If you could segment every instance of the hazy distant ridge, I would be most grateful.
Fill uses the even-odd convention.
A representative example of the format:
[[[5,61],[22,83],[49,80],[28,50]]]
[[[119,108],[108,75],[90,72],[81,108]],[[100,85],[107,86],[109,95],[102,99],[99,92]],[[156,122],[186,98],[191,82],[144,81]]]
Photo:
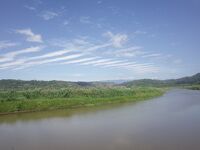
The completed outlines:
[[[189,77],[185,77],[177,79],[160,80],[147,79],[135,80],[123,83],[122,85],[127,86],[172,86],[185,85],[200,84],[200,73],[198,73],[194,75]]]
[[[158,87],[163,86],[170,86],[185,85],[200,84],[200,73],[198,73],[194,75],[189,77],[185,77],[177,79],[161,80],[145,79],[128,81],[122,80],[105,81],[91,82],[80,82],[60,81],[55,81],[57,80],[49,81],[43,81],[33,80],[29,81],[19,80],[8,79],[0,80],[0,90],[22,89],[31,89],[38,88],[57,89],[73,87],[90,87],[115,86],[129,86],[127,87],[134,86],[154,86]]]

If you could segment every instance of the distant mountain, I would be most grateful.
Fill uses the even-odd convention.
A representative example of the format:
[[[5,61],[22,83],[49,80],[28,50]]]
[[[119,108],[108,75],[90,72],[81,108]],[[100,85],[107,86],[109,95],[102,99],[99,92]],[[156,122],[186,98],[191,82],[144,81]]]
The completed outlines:
[[[19,80],[6,79],[8,80],[0,80],[0,90],[17,89],[28,89],[41,88],[45,89],[46,88],[50,89],[53,88],[61,88],[72,87],[77,86],[76,84],[72,82],[60,81],[41,81],[33,80],[29,81]]]
[[[99,82],[84,82],[78,81],[80,82],[62,81],[55,81],[57,80],[47,81],[32,80],[28,81],[20,80],[6,79],[2,79],[4,80],[0,80],[0,90],[17,90],[34,89],[58,89],[67,88],[74,87],[72,88],[85,87],[98,87],[113,86],[114,84],[115,83]]]
[[[72,88],[85,87],[104,87],[123,86],[131,87],[134,86],[152,86],[157,87],[170,86],[189,85],[196,84],[200,84],[200,73],[197,74],[189,77],[178,78],[180,79],[161,80],[145,79],[129,81],[123,80],[110,80],[106,81],[86,82],[81,82],[61,81],[55,81],[57,80],[50,81],[46,81],[30,80],[32,81],[16,80],[8,79],[0,80],[0,90],[12,90],[36,89],[58,89],[67,88],[74,87]]]
[[[198,73],[194,75],[189,77],[185,77],[177,79],[161,80],[145,79],[135,80],[123,83],[122,84],[122,85],[130,87],[131,86],[154,86],[158,87],[167,86],[172,86],[185,85],[200,84],[200,73]]]
[[[110,83],[117,84],[121,84],[129,81],[131,80],[107,80],[103,81],[97,81],[99,82]]]
[[[135,80],[126,82],[121,84],[121,85],[130,87],[133,86],[158,86],[158,87],[162,86],[166,86],[166,82],[162,80],[158,80],[148,79],[141,79],[139,80]]]
[[[194,75],[189,77],[185,77],[173,80],[171,81],[174,81],[176,85],[177,84],[200,84],[200,73],[198,73]]]

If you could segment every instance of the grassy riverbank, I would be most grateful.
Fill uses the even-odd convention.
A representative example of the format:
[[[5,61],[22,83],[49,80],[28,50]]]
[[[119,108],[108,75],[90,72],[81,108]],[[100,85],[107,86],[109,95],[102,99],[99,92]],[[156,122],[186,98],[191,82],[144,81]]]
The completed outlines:
[[[4,91],[0,92],[0,114],[11,113],[23,112],[40,111],[48,110],[63,109],[83,107],[102,105],[115,103],[119,103],[137,101],[148,99],[158,96],[162,95],[165,90],[158,88],[137,88],[115,87],[110,88],[71,88],[56,90],[51,90],[37,89],[33,90],[13,91]]]
[[[182,87],[184,88],[194,90],[200,90],[200,84],[196,84],[198,85],[188,85]]]

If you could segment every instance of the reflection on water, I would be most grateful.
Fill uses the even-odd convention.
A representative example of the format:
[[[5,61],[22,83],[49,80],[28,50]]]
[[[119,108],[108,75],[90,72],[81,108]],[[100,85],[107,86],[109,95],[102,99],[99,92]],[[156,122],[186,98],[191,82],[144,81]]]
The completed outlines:
[[[151,100],[134,103],[105,106],[90,108],[54,111],[11,115],[0,116],[0,149],[5,150],[77,150],[88,150],[92,149],[99,150],[155,150],[190,150],[200,149],[200,91],[182,90],[172,90],[162,97]]]
[[[81,115],[89,113],[93,113],[104,110],[104,111],[106,110],[115,109],[123,106],[127,106],[131,104],[134,104],[134,102],[132,103],[110,104],[105,106],[87,107],[81,108],[75,109],[77,108],[71,109],[64,109],[47,111],[33,112],[25,113],[21,113],[2,115],[0,117],[0,125],[3,124],[14,124],[17,122],[39,121],[44,119],[57,118],[64,118],[77,115]],[[137,103],[139,103],[138,101]]]

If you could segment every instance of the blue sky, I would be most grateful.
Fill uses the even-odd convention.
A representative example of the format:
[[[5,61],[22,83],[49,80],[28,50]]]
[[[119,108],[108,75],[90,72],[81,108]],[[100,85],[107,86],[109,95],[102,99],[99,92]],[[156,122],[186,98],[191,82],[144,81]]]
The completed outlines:
[[[146,78],[161,79],[176,78],[194,74],[200,71],[200,44],[199,40],[200,30],[200,0],[167,0],[165,1],[157,0],[68,0],[1,0],[0,5],[0,79],[18,79],[29,80],[33,79],[42,80],[57,80],[80,81],[108,80],[127,79],[137,79]]]

